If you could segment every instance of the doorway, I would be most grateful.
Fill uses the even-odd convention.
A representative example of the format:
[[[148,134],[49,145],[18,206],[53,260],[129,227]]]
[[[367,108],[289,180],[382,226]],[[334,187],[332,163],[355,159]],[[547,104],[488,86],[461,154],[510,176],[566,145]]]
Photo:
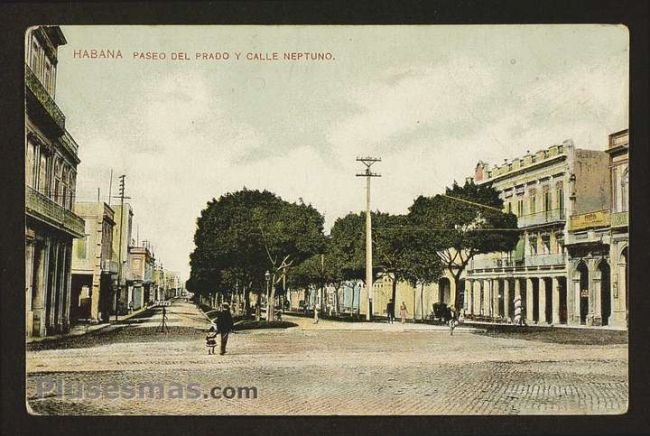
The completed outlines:
[[[610,268],[606,260],[602,260],[599,265],[598,268],[601,273],[601,319],[602,325],[608,325],[609,318],[611,315],[611,297],[610,274]]]
[[[587,266],[584,262],[580,262],[577,269],[580,275],[580,324],[585,325],[588,311],[589,301],[589,274]]]

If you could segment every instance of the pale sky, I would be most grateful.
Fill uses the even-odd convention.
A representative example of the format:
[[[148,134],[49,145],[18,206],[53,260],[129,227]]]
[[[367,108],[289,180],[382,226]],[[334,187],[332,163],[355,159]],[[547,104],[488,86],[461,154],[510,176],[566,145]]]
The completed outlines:
[[[383,176],[372,180],[372,209],[404,214],[416,196],[441,193],[445,186],[471,175],[478,159],[493,164],[572,139],[578,148],[605,149],[608,134],[628,127],[628,35],[626,27],[606,25],[549,25],[541,26],[61,26],[69,44],[59,48],[56,101],[67,116],[67,128],[79,144],[78,200],[96,200],[98,186],[106,199],[111,167],[114,172],[113,196],[117,191],[117,175],[124,173],[140,240],[151,240],[158,260],[187,279],[196,219],[209,200],[243,187],[269,190],[292,202],[302,198],[325,215],[327,232],[337,217],[365,208],[365,180],[354,176],[363,169],[355,159],[359,155],[380,156],[383,160],[372,168]],[[298,52],[331,52],[333,61],[245,61],[246,53]],[[120,49],[123,59],[74,59],[73,50]],[[133,51],[166,52],[167,60],[151,61],[133,59]],[[230,60],[195,60],[196,52],[229,52]],[[187,53],[191,61],[170,61],[171,51]]]

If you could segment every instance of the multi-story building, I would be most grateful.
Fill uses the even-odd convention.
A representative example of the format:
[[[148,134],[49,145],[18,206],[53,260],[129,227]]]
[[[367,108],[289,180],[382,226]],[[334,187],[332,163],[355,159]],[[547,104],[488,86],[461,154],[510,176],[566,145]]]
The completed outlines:
[[[72,211],[76,187],[76,171],[79,163],[78,146],[66,128],[66,117],[55,102],[58,47],[67,43],[59,26],[39,26],[31,28],[26,32],[25,69],[26,99],[25,152],[25,207],[26,223],[25,227],[26,303],[26,336],[41,336],[68,331],[70,311],[72,240],[84,236],[84,221]]]
[[[627,260],[628,242],[628,195],[629,190],[628,163],[629,135],[626,129],[609,136],[608,155],[609,173],[602,176],[610,183],[611,203],[590,210],[580,211],[570,216],[567,246],[569,257],[568,269],[569,289],[574,301],[573,310],[570,315],[573,324],[600,325],[608,325],[627,328],[628,293],[627,286],[628,264]]]
[[[627,129],[610,135],[607,153],[610,157],[611,177],[611,186],[610,243],[609,259],[612,271],[611,275],[612,291],[611,315],[609,325],[628,328],[629,295],[628,288],[629,267],[628,258],[629,234],[629,160],[628,156],[629,148],[629,133]]]
[[[112,256],[114,217],[114,211],[108,204],[101,202],[75,202],[74,211],[85,220],[85,236],[74,241],[73,245],[71,303],[71,311],[70,316],[72,324],[77,321],[97,322],[101,320],[108,321],[111,310],[119,266]]]
[[[581,304],[567,286],[569,264],[566,246],[569,230],[568,217],[606,208],[610,202],[608,173],[610,159],[605,151],[577,149],[570,140],[562,143],[490,168],[485,162],[479,162],[475,170],[474,181],[478,184],[491,184],[500,194],[506,211],[517,214],[521,235],[515,250],[509,253],[494,253],[476,256],[468,265],[464,301],[466,313],[473,317],[512,319],[514,312],[514,299],[521,298],[527,324],[579,324],[575,316]]]
[[[153,301],[161,301],[165,299],[165,272],[161,264],[156,264],[153,273],[152,286],[152,290],[151,297]]]
[[[126,314],[128,309],[129,297],[127,282],[129,248],[132,244],[133,218],[133,211],[129,203],[124,203],[124,205],[110,205],[114,212],[114,217],[115,225],[113,229],[112,259],[117,262],[118,274],[117,292],[115,294],[111,307],[112,314]]]
[[[155,259],[148,245],[136,246],[129,247],[128,272],[126,279],[128,288],[128,295],[127,300],[134,311],[143,308],[149,301],[149,299],[153,277],[153,273],[155,266]]]
[[[166,294],[165,299],[173,298],[180,295],[181,287],[181,283],[180,278],[178,273],[173,271],[165,271],[165,282]]]

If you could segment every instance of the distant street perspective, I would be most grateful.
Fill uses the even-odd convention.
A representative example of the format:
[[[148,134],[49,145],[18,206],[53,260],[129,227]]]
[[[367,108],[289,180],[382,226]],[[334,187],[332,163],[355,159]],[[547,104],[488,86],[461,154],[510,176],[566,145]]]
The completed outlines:
[[[30,27],[25,34],[25,276],[26,406],[31,414],[46,415],[433,415],[624,414],[628,408],[629,269],[629,232],[628,29],[623,25],[537,26],[45,26]]]

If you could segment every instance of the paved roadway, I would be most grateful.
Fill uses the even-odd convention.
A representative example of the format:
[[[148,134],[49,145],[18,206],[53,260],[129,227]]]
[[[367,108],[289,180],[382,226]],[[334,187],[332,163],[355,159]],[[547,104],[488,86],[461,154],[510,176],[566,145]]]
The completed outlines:
[[[316,325],[306,318],[288,318],[299,325],[291,329],[245,331],[231,335],[228,352],[225,356],[207,354],[204,341],[208,320],[194,305],[176,300],[168,310],[170,330],[168,334],[158,332],[161,319],[160,309],[124,323],[82,336],[58,341],[28,344],[27,359],[27,408],[34,414],[253,414],[257,415],[360,414],[617,414],[626,412],[628,394],[627,345],[571,345],[480,335],[470,329],[457,328],[453,337],[446,328],[422,325],[348,323],[322,320]],[[233,395],[223,388],[257,387],[257,398],[247,398],[244,390],[241,398],[211,398],[206,393],[216,386],[221,388],[216,395]],[[144,398],[138,398],[141,387],[161,383],[167,396],[179,396],[179,383],[183,398],[148,398],[150,392],[144,389]],[[188,400],[190,384],[199,386],[201,398]],[[68,394],[61,396],[46,383],[56,381]],[[86,390],[86,399],[73,398],[82,385]],[[43,388],[43,395],[37,395],[39,382]]]

